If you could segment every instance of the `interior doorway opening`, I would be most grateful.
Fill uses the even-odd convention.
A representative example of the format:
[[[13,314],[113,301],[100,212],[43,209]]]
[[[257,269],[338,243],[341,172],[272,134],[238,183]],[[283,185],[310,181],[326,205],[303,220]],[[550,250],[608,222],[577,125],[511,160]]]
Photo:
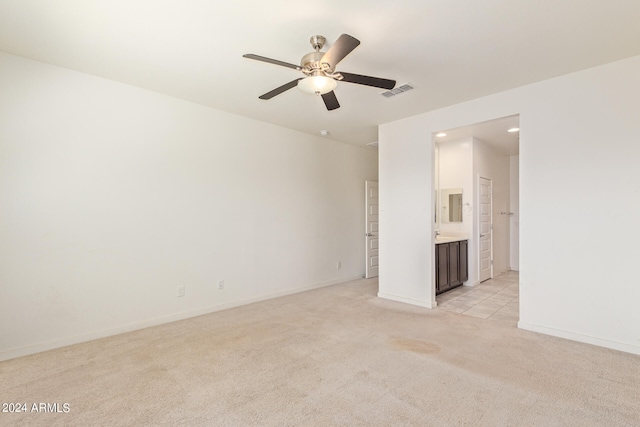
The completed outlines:
[[[435,189],[434,216],[434,245],[452,244],[456,241],[468,242],[468,280],[456,287],[442,292],[443,268],[450,268],[439,259],[435,265],[433,285],[438,307],[478,317],[512,319],[515,326],[519,317],[519,114],[453,129],[443,130],[433,134],[435,153],[434,157]],[[451,200],[459,200],[462,215],[453,215]],[[459,199],[450,198],[454,189],[460,194]],[[445,253],[436,247],[434,253]],[[454,263],[460,265],[460,259]]]

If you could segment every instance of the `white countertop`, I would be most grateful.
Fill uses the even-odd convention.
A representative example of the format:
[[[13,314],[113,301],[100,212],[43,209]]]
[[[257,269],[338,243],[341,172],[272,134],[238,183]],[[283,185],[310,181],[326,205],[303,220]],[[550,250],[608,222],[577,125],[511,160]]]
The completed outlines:
[[[440,244],[454,242],[459,241],[468,240],[468,236],[466,235],[453,236],[449,235],[439,235],[434,239],[434,243],[436,244]]]

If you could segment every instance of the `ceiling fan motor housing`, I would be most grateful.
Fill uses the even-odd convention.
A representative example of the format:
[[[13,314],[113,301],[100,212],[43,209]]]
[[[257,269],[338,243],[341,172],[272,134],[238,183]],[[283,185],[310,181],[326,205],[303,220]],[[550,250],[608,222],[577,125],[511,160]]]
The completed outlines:
[[[317,51],[321,50],[326,42],[326,38],[323,36],[319,35],[315,35],[310,38],[310,42],[313,48]]]
[[[325,54],[326,53],[317,51],[306,54],[301,60],[301,65],[303,73],[308,75],[312,75],[317,74],[317,71],[327,72],[327,74],[332,74],[333,70],[330,68],[330,64],[322,63],[320,62]]]

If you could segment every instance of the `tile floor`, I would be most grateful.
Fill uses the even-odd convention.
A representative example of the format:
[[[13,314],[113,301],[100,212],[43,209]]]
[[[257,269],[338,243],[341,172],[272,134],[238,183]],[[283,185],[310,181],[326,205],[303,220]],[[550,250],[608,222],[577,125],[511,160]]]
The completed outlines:
[[[449,311],[484,319],[506,321],[516,323],[519,319],[519,275],[517,271],[510,271],[474,286],[462,286],[437,296],[437,307]]]

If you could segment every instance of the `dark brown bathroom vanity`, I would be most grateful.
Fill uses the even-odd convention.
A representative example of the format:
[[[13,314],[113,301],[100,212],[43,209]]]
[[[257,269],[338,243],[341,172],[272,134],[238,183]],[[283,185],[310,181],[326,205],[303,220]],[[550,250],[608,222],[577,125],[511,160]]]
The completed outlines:
[[[436,295],[440,294],[447,291],[462,285],[468,278],[468,240],[461,240],[442,243],[436,243],[435,259],[436,277]]]

